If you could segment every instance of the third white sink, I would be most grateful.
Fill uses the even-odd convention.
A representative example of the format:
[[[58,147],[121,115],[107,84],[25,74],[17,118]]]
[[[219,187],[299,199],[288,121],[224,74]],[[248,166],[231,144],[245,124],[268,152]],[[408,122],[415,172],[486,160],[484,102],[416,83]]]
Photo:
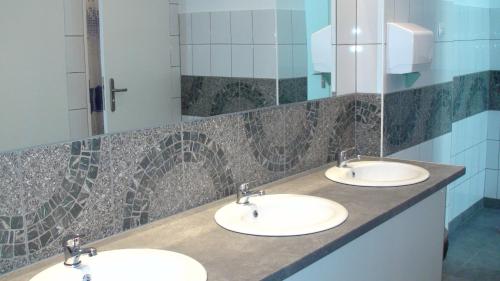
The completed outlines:
[[[342,168],[338,167],[334,167],[326,171],[326,177],[336,182],[349,185],[362,186],[384,187],[397,186],[403,186],[410,185],[422,182],[428,179],[430,175],[427,170],[417,166],[409,164],[389,161],[359,161],[348,163],[347,167]]]
[[[215,215],[216,222],[221,226],[232,231],[247,234],[262,236],[291,236],[308,234],[323,231],[339,225],[345,221],[348,215],[347,210],[341,205],[333,201],[317,197],[301,195],[281,194],[276,195],[267,195],[249,198],[249,204],[238,204],[234,202],[219,209]]]

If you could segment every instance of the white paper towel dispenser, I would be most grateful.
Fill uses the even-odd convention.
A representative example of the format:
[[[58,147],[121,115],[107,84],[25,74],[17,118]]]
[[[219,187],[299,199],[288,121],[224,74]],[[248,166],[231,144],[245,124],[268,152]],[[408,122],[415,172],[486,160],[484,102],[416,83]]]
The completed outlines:
[[[390,74],[403,74],[423,71],[424,70],[429,69],[432,62],[434,45],[434,36],[433,32],[418,25],[410,23],[387,23],[387,72]]]
[[[321,73],[331,73],[333,69],[332,66],[333,62],[332,39],[332,26],[330,25],[312,34],[311,43],[312,60],[314,72],[318,74]]]

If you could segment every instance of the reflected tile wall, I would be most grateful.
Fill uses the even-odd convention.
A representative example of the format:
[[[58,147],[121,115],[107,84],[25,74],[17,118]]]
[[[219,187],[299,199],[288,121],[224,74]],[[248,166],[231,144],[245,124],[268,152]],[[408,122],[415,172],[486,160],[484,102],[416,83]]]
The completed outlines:
[[[0,275],[23,266],[60,253],[60,239],[66,235],[76,233],[87,234],[86,242],[90,242],[155,221],[233,194],[238,183],[249,182],[258,185],[325,164],[335,159],[336,151],[355,145],[354,118],[356,103],[354,94],[338,98],[299,103],[214,117],[194,122],[158,128],[116,134],[79,141],[39,147],[21,151],[0,154],[0,196],[3,203],[0,207]]]
[[[193,76],[181,76],[181,91],[182,113],[184,115],[203,117],[215,116],[226,113],[232,113],[276,105],[276,79],[232,78],[222,77]]]

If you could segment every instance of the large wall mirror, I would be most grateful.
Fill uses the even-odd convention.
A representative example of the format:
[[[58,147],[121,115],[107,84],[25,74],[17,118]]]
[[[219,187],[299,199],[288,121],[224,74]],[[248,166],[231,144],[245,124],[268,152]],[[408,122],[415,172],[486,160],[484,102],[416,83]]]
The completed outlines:
[[[0,113],[0,152],[37,145],[156,126],[265,107],[330,97],[336,92],[331,73],[336,73],[332,45],[332,0],[45,0],[0,0],[0,7],[0,95],[3,107]]]

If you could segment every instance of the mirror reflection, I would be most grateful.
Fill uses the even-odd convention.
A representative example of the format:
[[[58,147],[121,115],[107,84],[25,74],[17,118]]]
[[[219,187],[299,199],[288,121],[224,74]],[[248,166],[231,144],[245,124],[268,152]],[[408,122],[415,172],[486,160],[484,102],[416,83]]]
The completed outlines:
[[[1,0],[0,5],[0,34],[4,40],[0,46],[0,94],[5,105],[0,113],[0,124],[3,136],[0,140],[0,152],[41,144],[57,142],[97,135],[145,128],[265,107],[329,97],[335,92],[330,73],[335,72],[331,49],[330,0],[152,0],[144,1],[122,0]]]

